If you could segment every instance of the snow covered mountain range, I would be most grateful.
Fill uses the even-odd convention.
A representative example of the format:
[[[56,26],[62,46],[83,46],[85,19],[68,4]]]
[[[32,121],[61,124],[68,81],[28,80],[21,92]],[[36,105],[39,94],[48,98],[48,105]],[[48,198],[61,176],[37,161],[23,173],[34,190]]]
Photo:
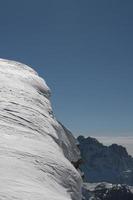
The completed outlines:
[[[35,71],[26,65],[17,62],[1,59],[0,60],[0,199],[3,200],[68,200],[81,200],[81,176],[72,164],[77,162],[80,158],[80,153],[77,147],[75,139],[70,132],[61,125],[55,118],[53,114],[50,102],[50,98],[51,92],[43,79],[39,77]]]
[[[84,173],[84,181],[87,182],[93,183],[98,182],[108,182],[116,184],[124,184],[133,185],[133,158],[129,155],[124,147],[116,144],[113,144],[108,147],[99,142],[94,138],[88,137],[89,138],[82,137],[84,136],[79,136],[78,139],[80,151],[81,151],[82,163],[80,167],[81,169]]]
[[[133,187],[127,185],[115,184],[108,183],[104,182],[100,183],[84,183],[83,190],[83,200],[133,200]]]

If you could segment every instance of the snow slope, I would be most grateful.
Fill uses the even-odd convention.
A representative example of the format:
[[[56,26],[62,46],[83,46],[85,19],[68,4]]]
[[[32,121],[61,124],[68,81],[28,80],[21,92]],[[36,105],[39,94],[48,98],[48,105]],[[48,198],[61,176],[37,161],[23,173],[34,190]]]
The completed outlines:
[[[0,199],[3,200],[60,200],[81,200],[81,179],[79,174],[71,163],[79,160],[80,156],[79,150],[77,149],[76,142],[73,136],[63,128],[61,124],[57,122],[53,114],[49,98],[50,98],[50,91],[44,80],[38,76],[38,74],[31,68],[23,64],[17,62],[1,59],[0,60]]]

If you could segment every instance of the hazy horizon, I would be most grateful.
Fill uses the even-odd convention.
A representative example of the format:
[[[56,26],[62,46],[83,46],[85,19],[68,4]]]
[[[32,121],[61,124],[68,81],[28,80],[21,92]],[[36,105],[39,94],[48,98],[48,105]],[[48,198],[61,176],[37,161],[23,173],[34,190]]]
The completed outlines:
[[[121,145],[127,149],[127,151],[129,154],[130,155],[133,157],[133,136],[97,136],[89,135],[85,137],[89,137],[88,136],[98,139],[97,140],[107,146],[108,146],[112,144],[116,144]]]

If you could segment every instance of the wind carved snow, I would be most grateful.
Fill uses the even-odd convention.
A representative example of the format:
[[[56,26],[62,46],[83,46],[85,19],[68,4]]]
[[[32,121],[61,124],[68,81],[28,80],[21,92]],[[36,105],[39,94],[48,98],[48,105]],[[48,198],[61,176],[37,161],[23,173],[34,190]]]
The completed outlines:
[[[48,87],[43,79],[39,77],[37,73],[29,67],[20,63],[12,61],[0,59],[0,200],[15,200],[13,199],[23,200],[81,200],[81,194],[80,190],[81,186],[81,178],[78,172],[71,163],[72,162],[76,163],[80,159],[80,155],[74,138],[71,133],[64,129],[61,124],[57,122],[53,114],[49,98],[51,93]]]

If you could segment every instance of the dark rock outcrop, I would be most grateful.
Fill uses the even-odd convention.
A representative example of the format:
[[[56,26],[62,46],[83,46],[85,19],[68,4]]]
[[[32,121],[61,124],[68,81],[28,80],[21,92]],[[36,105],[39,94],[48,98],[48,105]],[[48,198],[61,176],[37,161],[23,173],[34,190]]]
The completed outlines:
[[[133,185],[133,158],[129,155],[128,154],[125,147],[121,146],[122,145],[113,144],[109,147],[104,145],[94,138],[89,137],[87,138],[82,137],[84,136],[79,136],[78,139],[79,144],[79,148],[81,152],[81,155],[83,162],[80,167],[82,169],[80,170],[84,172],[84,177],[85,177],[84,181],[89,182],[110,182],[116,184],[118,183],[123,184]]]

